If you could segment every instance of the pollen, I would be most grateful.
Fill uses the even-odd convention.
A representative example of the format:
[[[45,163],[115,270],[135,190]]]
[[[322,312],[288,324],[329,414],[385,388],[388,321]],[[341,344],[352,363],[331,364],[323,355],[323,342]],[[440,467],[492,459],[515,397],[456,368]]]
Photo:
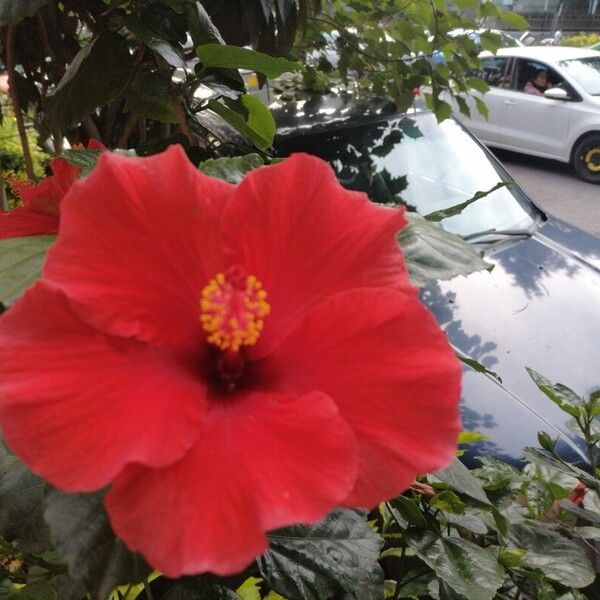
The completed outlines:
[[[207,341],[222,350],[238,352],[242,346],[252,346],[257,343],[264,326],[264,318],[270,313],[270,305],[266,302],[267,294],[259,280],[253,275],[246,275],[238,268],[233,268],[224,273],[217,273],[202,290],[200,300],[200,319],[203,330],[207,333]]]

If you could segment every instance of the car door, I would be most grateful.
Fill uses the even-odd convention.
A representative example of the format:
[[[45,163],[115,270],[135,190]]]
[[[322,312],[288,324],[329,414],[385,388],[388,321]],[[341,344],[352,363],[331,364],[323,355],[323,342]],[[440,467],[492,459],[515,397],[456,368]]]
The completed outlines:
[[[471,92],[465,99],[471,115],[467,116],[460,112],[458,105],[454,104],[454,117],[465,126],[475,135],[484,142],[490,144],[501,143],[504,135],[503,116],[503,101],[505,93],[510,86],[511,78],[511,58],[502,56],[491,56],[482,59],[482,67],[479,72],[471,74],[482,79],[490,86],[490,90],[484,94],[477,92]],[[476,99],[482,100],[486,105],[488,112],[487,118],[479,112]]]
[[[524,91],[526,85],[539,70],[546,70],[551,87],[561,87],[569,91],[569,85],[552,69],[542,62],[517,58],[511,88],[505,91],[502,99],[503,107],[504,145],[515,150],[536,155],[560,159],[564,156],[564,147],[568,138],[570,120],[572,112],[572,101],[551,99]]]

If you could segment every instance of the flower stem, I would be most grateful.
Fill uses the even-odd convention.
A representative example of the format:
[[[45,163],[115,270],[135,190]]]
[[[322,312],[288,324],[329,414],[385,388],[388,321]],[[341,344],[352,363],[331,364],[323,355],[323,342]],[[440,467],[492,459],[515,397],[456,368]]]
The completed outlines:
[[[154,598],[151,590],[149,586],[148,578],[144,578],[143,583],[146,596],[147,600],[154,600]]]

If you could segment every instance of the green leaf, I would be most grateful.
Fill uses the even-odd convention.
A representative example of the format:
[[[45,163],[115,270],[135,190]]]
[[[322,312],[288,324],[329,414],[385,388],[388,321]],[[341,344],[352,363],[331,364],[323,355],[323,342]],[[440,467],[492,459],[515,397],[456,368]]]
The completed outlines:
[[[186,64],[181,46],[166,38],[150,28],[139,19],[133,15],[127,15],[124,20],[125,26],[140,40],[169,63],[172,66],[178,68],[185,68]]]
[[[600,492],[600,481],[585,471],[574,465],[562,462],[546,450],[535,448],[526,447],[523,451],[524,458],[533,464],[548,468],[551,474],[553,469],[558,471],[559,474],[566,475],[572,478],[576,478],[582,481],[589,487]]]
[[[466,529],[476,534],[487,534],[488,528],[482,519],[474,514],[454,514],[446,512],[443,517],[444,520],[451,525]]]
[[[427,596],[428,592],[428,587],[430,583],[435,576],[430,570],[420,575],[414,571],[410,571],[401,574],[402,578],[406,583],[400,583],[400,588],[396,594],[398,582],[391,580],[385,580],[385,598],[395,599],[393,600],[408,598],[414,599]]]
[[[223,68],[246,69],[261,73],[270,78],[276,78],[286,72],[292,72],[302,69],[300,64],[280,57],[275,58],[263,53],[241,47],[211,43],[196,47],[196,54],[205,68],[214,67]]]
[[[444,581],[456,592],[463,595],[469,600],[491,600],[495,595],[496,591],[502,584],[506,576],[504,569],[498,562],[494,553],[465,539],[457,537],[440,538],[430,532],[417,532],[404,535],[410,548],[433,570],[440,579]]]
[[[154,571],[146,578],[145,582],[142,582],[136,585],[130,584],[125,584],[114,589],[109,599],[110,600],[135,600],[139,598],[141,599],[141,595],[144,594],[145,585],[163,576],[158,571]]]
[[[260,586],[262,579],[260,578],[254,577],[250,577],[241,584],[235,591],[242,600],[261,600],[262,596],[261,597]]]
[[[105,29],[99,36],[80,50],[69,66],[63,77],[53,92],[47,96],[46,107],[46,119],[51,130],[67,130],[78,124],[83,118],[117,97],[123,92],[131,76],[133,63],[128,44],[124,37]]]
[[[485,504],[490,504],[489,500],[480,482],[458,459],[454,459],[454,461],[445,469],[436,472],[431,476],[451,487],[457,492],[468,496]]]
[[[508,537],[515,546],[526,550],[527,554],[523,561],[523,565],[540,570],[545,576],[566,586],[577,588],[588,587],[595,579],[594,569],[582,548],[546,524],[532,521],[513,523],[509,525]]]
[[[52,234],[45,236],[34,236],[4,239],[0,241],[0,302],[5,305],[9,305],[21,295],[41,274],[41,269],[48,251],[56,239]]]
[[[520,548],[511,547],[502,549],[498,554],[498,560],[504,567],[508,568],[512,568],[519,567],[522,563],[527,553],[524,549]]]
[[[48,3],[48,0],[0,0],[0,26],[11,25],[15,25],[23,19],[34,15],[40,8]]]
[[[455,493],[450,490],[443,490],[432,498],[429,505],[446,513],[452,513],[460,515],[465,513],[466,506]]]
[[[56,591],[48,581],[35,581],[28,584],[23,587],[12,592],[7,595],[2,597],[2,600],[63,600],[58,598]]]
[[[437,225],[428,221],[416,213],[408,213],[409,224],[398,235],[398,240],[402,247],[410,274],[411,280],[416,286],[423,286],[434,281],[451,279],[459,275],[466,275],[472,272],[492,268],[490,264],[483,260],[477,250],[463,241],[460,236],[447,232]]]
[[[483,486],[485,490],[496,491],[504,489],[514,481],[519,482],[522,478],[522,473],[513,466],[497,459],[486,457],[476,457],[482,466],[474,471],[479,480],[483,480]]]
[[[557,600],[588,600],[588,597],[582,593],[574,589],[570,589],[572,590],[568,590],[557,597]]]
[[[206,160],[199,165],[199,170],[208,175],[236,184],[240,183],[246,174],[250,171],[263,165],[265,163],[259,154],[252,153],[243,156],[227,157]]]
[[[595,524],[600,526],[600,514],[580,507],[567,499],[564,499],[559,502],[561,508],[579,518]]]
[[[463,444],[469,444],[487,440],[490,438],[486,435],[479,432],[465,430],[460,432],[457,443],[460,445]]]
[[[127,89],[125,99],[125,110],[136,113],[143,117],[166,123],[178,123],[177,106],[177,99],[174,91],[171,87],[171,78],[164,73],[143,71],[135,74]]]
[[[249,127],[267,141],[269,146],[272,145],[276,130],[276,124],[271,112],[267,106],[256,96],[249,94],[244,94],[239,97],[239,100],[248,113],[248,117],[246,122]]]
[[[68,149],[63,152],[63,157],[70,163],[81,169],[80,177],[83,177],[88,175],[95,167],[102,151],[98,150],[81,148],[81,149],[75,148],[77,149]]]
[[[455,3],[457,7],[461,10],[465,10],[471,8],[476,8],[479,4],[479,0],[454,0]]]
[[[429,213],[423,217],[429,221],[439,222],[446,218],[460,214],[467,207],[478,200],[491,194],[499,189],[512,184],[509,182],[499,182],[487,191],[478,191],[470,198],[460,203],[447,208],[430,213]]]
[[[270,549],[258,559],[260,571],[269,587],[286,598],[301,598],[305,600],[321,600],[330,596],[346,598],[350,600],[380,600],[383,595],[383,573],[377,561],[384,540],[369,528],[364,517],[352,510],[335,510],[322,521],[310,526],[293,526],[270,533]]]
[[[439,123],[446,119],[450,118],[452,113],[451,105],[444,101],[439,102],[441,103],[435,105],[434,109],[434,113],[438,122]]]
[[[121,541],[117,539],[111,529],[103,504],[102,493],[69,495],[53,490],[46,498],[45,518],[50,529],[52,541],[57,554],[69,566],[69,573],[75,580],[81,580],[95,597],[106,597],[113,588],[124,583],[139,583],[150,571],[141,557],[130,552]]]
[[[428,525],[426,520],[418,504],[413,500],[405,496],[399,496],[390,503],[388,503],[388,507],[391,511],[398,524],[403,525],[402,521],[406,521],[409,524],[419,528],[425,529]]]
[[[502,379],[499,374],[489,369],[484,365],[478,361],[467,356],[458,351],[456,348],[454,348],[457,358],[462,362],[477,372],[489,375],[496,379],[500,383],[502,383]]]
[[[540,446],[546,450],[552,452],[556,444],[556,440],[553,440],[549,434],[543,431],[539,431],[537,435]]]
[[[466,101],[461,95],[457,95],[453,98],[457,103],[459,107],[460,112],[466,116],[468,118],[470,118],[471,114],[471,110]]]
[[[478,77],[467,77],[466,82],[467,86],[483,94],[489,91],[489,87],[487,83],[482,79]]]
[[[483,0],[480,5],[480,13],[482,17],[499,16],[500,10],[493,2],[492,0]]]
[[[475,101],[478,112],[486,119],[488,119],[489,113],[489,109],[483,100],[480,98],[475,97]]]
[[[239,106],[240,112],[233,110],[228,106],[216,100],[212,99],[208,101],[208,108],[217,114],[241,133],[250,139],[255,144],[257,148],[264,150],[268,149],[272,144],[275,131],[275,124],[272,116],[268,108],[258,98],[246,94],[241,96],[239,101],[230,101],[230,105],[235,106]],[[248,115],[240,114],[244,110]]]
[[[597,389],[590,394],[588,400],[588,404],[593,405],[600,401],[600,389]]]
[[[43,511],[43,504],[45,496],[50,487],[40,478],[34,474],[0,442],[0,536],[13,544],[17,550],[34,554],[41,554],[47,550],[51,549],[49,531],[44,520]]]
[[[536,600],[556,600],[556,593],[550,581],[544,578],[539,582],[537,592]]]
[[[502,513],[493,505],[491,511],[496,528],[498,532],[505,536],[508,530],[508,522]]]
[[[579,537],[586,539],[592,539],[596,540],[600,539],[600,527],[581,526],[583,527],[575,527],[572,532]]]
[[[580,416],[581,412],[580,408],[585,405],[585,401],[569,388],[561,384],[554,384],[531,368],[526,367],[527,372],[542,392],[551,400],[555,403],[565,412],[574,417]]]
[[[537,519],[541,519],[548,511],[551,508],[554,501],[554,495],[546,483],[537,479],[530,479],[523,484],[522,489],[530,516]]]
[[[210,43],[225,44],[224,40],[216,26],[213,23],[205,9],[200,2],[191,1],[193,2],[186,2],[184,6],[184,12],[186,17],[193,42],[196,47],[201,45]]]
[[[500,11],[500,18],[504,24],[505,24],[511,29],[523,30],[529,27],[527,20],[524,16],[514,12],[506,11]]]
[[[240,600],[240,596],[231,589],[212,581],[200,579],[196,579],[179,583],[169,588],[167,592],[161,596],[161,600]]]

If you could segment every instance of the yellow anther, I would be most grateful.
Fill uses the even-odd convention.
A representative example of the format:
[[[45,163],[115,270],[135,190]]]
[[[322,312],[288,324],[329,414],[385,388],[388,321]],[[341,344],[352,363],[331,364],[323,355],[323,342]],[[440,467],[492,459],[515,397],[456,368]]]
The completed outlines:
[[[262,285],[254,275],[244,277],[238,271],[231,273],[219,273],[212,278],[200,293],[200,320],[203,329],[207,334],[207,341],[223,350],[231,350],[237,353],[242,346],[252,346],[257,342],[264,325],[263,318],[269,314],[270,306],[266,301],[267,293],[262,289]]]

